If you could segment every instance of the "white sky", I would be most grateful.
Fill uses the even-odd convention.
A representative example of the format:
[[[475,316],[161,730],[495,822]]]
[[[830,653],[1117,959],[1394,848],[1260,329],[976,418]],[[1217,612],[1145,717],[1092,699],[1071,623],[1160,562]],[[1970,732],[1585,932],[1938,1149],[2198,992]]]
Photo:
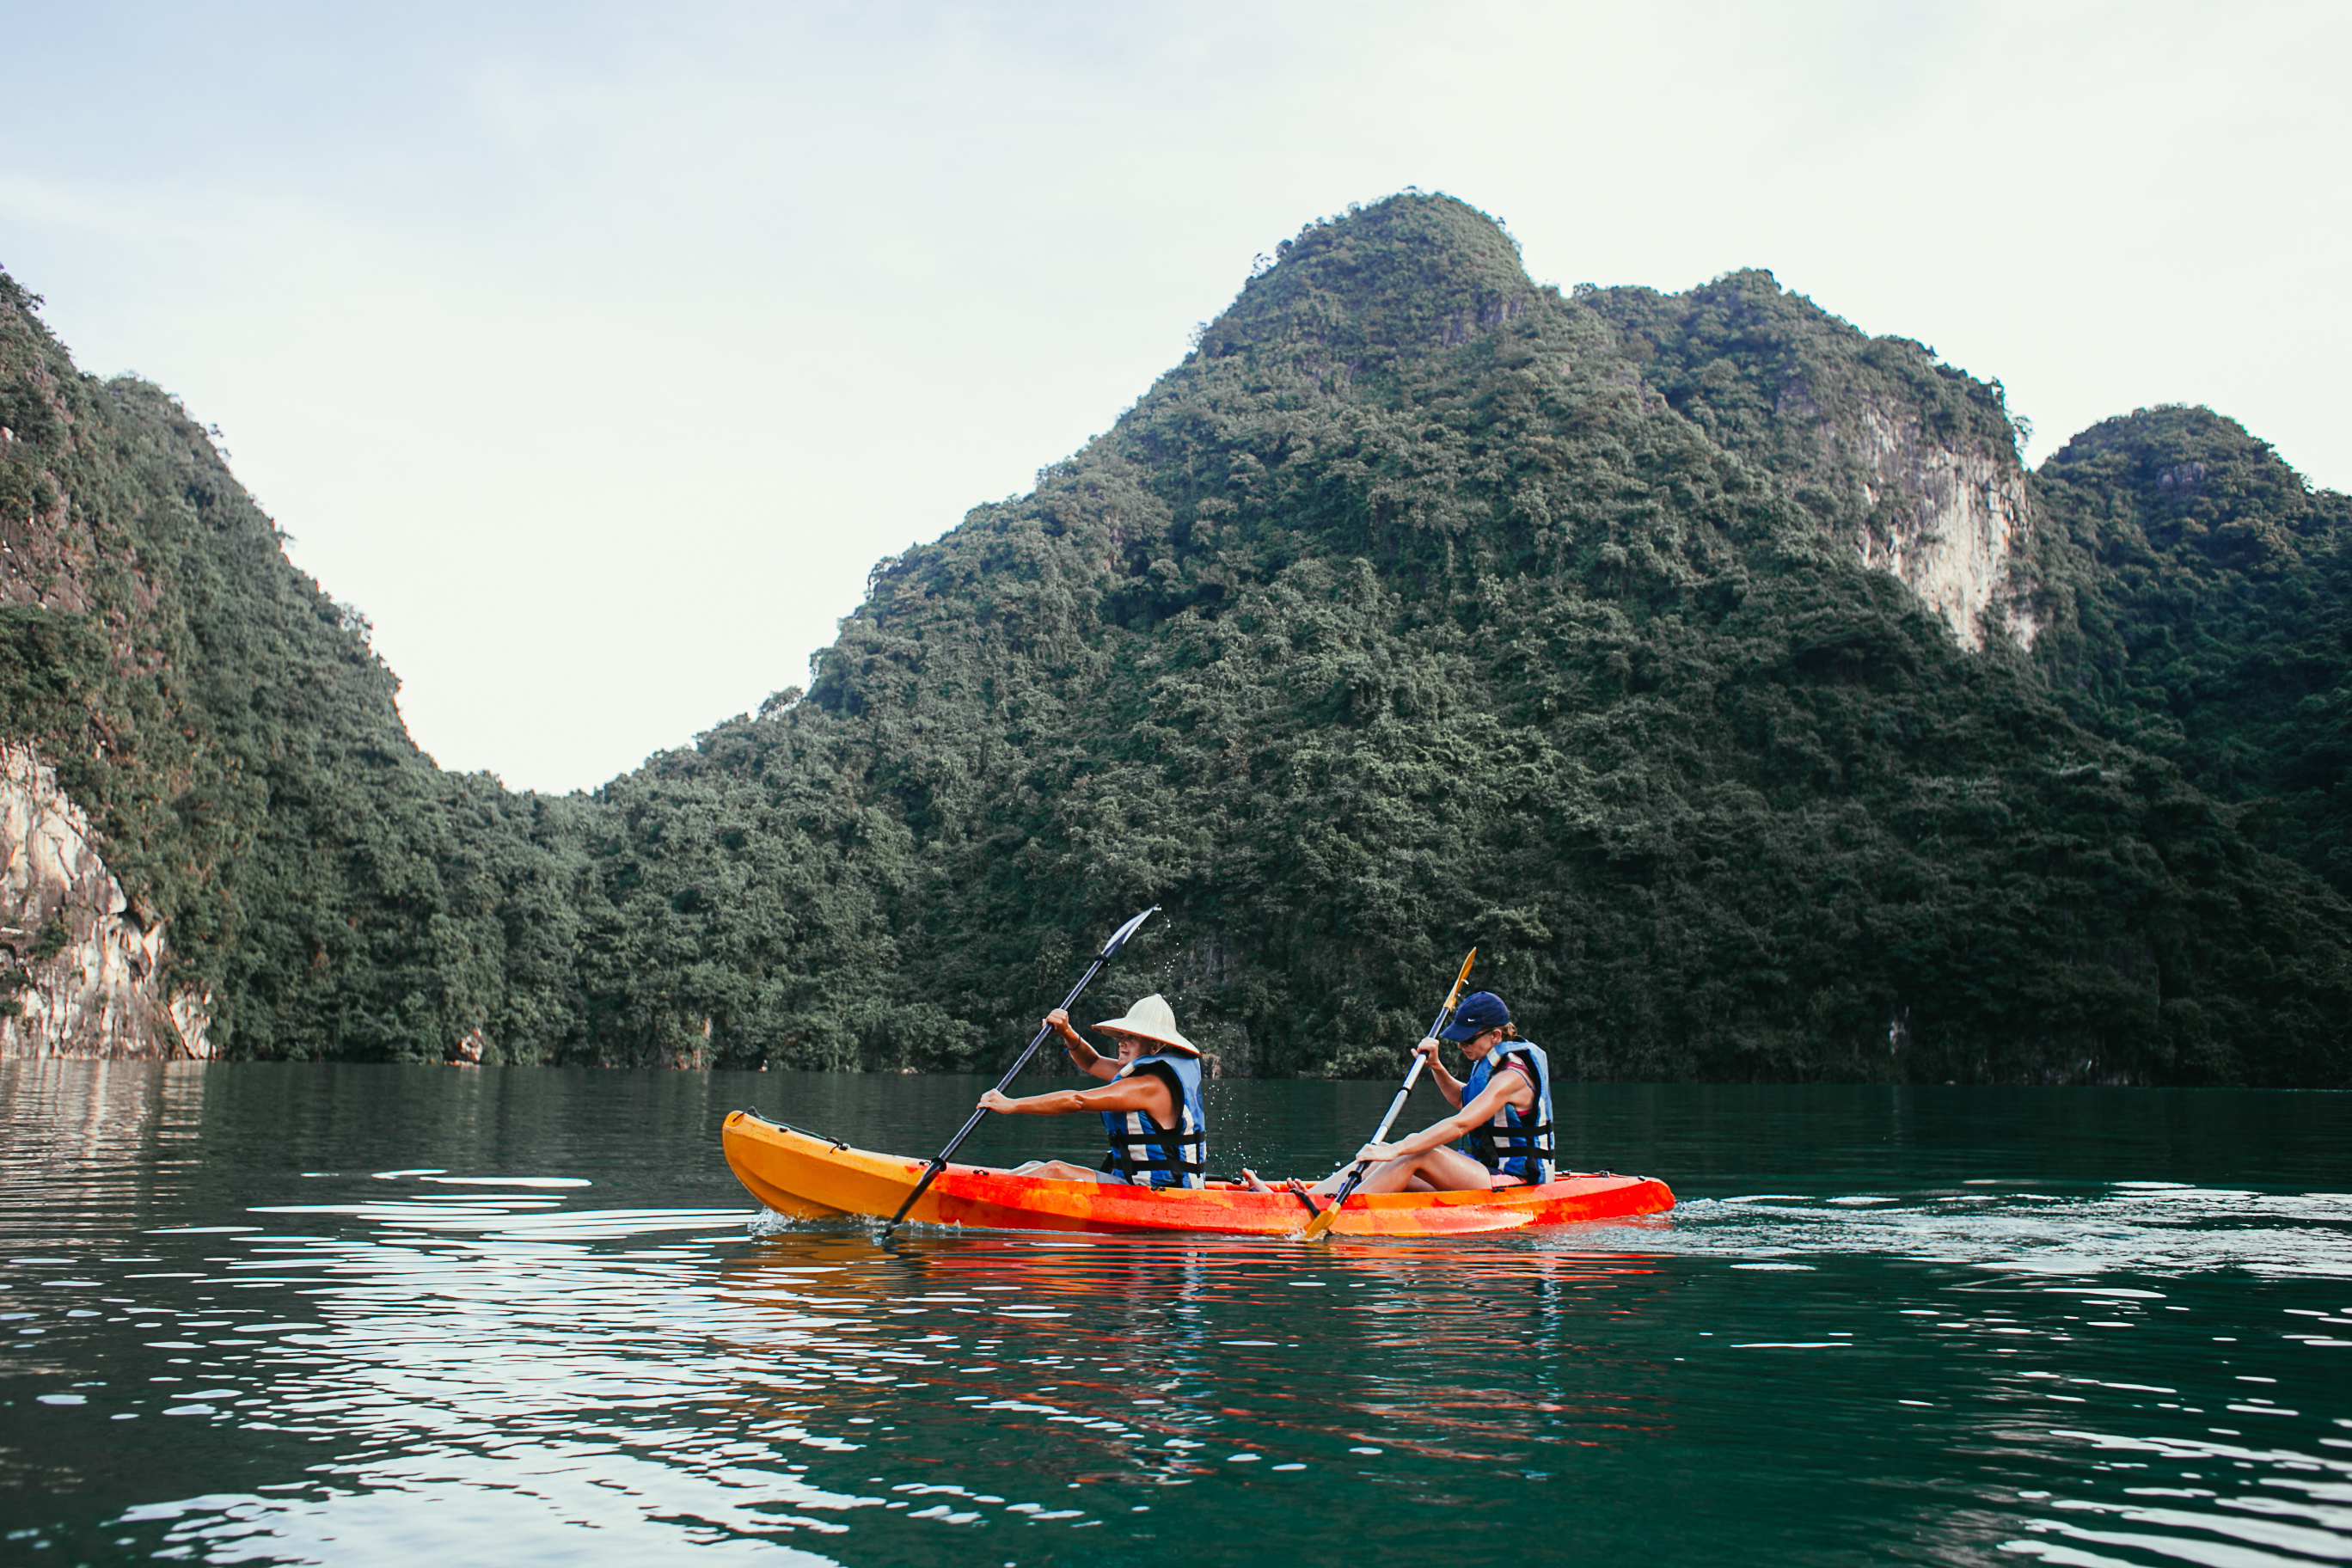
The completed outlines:
[[[1723,5],[1294,4],[117,5],[0,0],[7,101],[0,142],[0,254],[88,371],[147,374],[223,429],[238,474],[290,534],[297,563],[373,616],[414,735],[446,766],[492,769],[514,787],[589,787],[794,683],[881,555],[937,535],[1109,426],[1236,290],[1254,259],[1312,218],[1412,185],[1453,193],[1507,220],[1538,280],[1686,286],[1755,265],[1868,330],[1916,337],[1972,373],[2004,380],[2042,456],[2083,426],[2151,402],[2204,402],[2242,421],[2320,484],[2352,486],[2352,431],[2337,367],[2352,360],[2345,304],[2352,6],[2336,4]]]

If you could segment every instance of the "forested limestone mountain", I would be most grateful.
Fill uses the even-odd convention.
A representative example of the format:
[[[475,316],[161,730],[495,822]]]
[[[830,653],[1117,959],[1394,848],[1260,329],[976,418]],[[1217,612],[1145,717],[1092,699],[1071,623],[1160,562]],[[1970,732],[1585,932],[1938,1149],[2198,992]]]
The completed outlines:
[[[361,626],[297,573],[193,423],[152,388],[79,378],[17,295],[0,321],[0,376],[26,426],[7,527],[120,563],[66,599],[11,586],[4,716],[89,811],[133,904],[169,922],[173,973],[211,995],[213,1046],[234,1054],[359,1056],[936,1068],[993,1064],[1114,921],[1152,900],[1167,906],[1102,1000],[1162,988],[1228,1072],[1388,1072],[1466,946],[1565,1069],[1590,1076],[2342,1082],[2352,1074],[2352,910],[2344,898],[2348,528],[2344,498],[2313,493],[2258,441],[2203,411],[2149,411],[2086,433],[2029,478],[2000,394],[1904,340],[1871,339],[1750,271],[1685,294],[1534,287],[1497,226],[1451,198],[1409,195],[1306,228],[1114,427],[1012,500],[881,565],[809,681],[595,793],[553,801],[437,772],[408,743]]]
[[[562,946],[595,889],[569,822],[580,805],[514,797],[488,777],[442,773],[411,742],[394,706],[395,679],[367,647],[365,621],[288,563],[276,529],[233,479],[209,437],[172,398],[134,377],[102,383],[79,373],[34,313],[37,300],[0,274],[0,734],[33,753],[4,803],[16,822],[0,889],[1,985],[24,1011],[0,1026],[0,1049],[440,1058],[491,1019],[574,984],[537,985],[540,944]],[[85,828],[103,864],[78,853]]]

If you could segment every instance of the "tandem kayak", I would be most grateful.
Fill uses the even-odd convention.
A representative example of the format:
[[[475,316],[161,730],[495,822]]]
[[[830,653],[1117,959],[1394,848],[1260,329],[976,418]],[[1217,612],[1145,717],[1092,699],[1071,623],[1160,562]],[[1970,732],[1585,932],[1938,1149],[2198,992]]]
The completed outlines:
[[[1004,1229],[1102,1232],[1158,1231],[1269,1235],[1295,1234],[1311,1218],[1305,1200],[1293,1192],[1261,1193],[1222,1182],[1199,1190],[1042,1179],[950,1163],[907,1216],[916,1222]],[[753,1196],[775,1212],[796,1218],[890,1217],[916,1184],[927,1162],[865,1151],[738,1110],[724,1120],[721,1143],[730,1168]],[[1664,1183],[1639,1176],[1568,1174],[1544,1185],[1483,1192],[1414,1192],[1350,1196],[1331,1230],[1349,1236],[1415,1236],[1489,1232],[1644,1215],[1668,1210],[1675,1201]]]

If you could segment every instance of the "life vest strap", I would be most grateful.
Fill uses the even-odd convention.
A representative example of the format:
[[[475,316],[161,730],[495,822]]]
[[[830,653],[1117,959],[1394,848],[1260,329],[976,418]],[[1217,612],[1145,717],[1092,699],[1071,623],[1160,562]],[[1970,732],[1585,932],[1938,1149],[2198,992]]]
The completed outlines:
[[[1108,1134],[1108,1141],[1112,1146],[1099,1168],[1131,1176],[1138,1173],[1165,1172],[1181,1175],[1197,1174],[1206,1171],[1206,1139],[1204,1131],[1181,1132],[1155,1131],[1148,1132],[1124,1131]],[[1139,1157],[1137,1149],[1157,1147],[1192,1156],[1184,1159]]]

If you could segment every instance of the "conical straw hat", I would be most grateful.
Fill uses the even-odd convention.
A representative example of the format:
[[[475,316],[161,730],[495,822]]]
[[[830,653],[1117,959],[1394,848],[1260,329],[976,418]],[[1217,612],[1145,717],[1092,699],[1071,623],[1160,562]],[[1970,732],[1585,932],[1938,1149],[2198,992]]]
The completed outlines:
[[[1198,1057],[1201,1051],[1178,1031],[1171,1006],[1158,994],[1151,994],[1134,1003],[1123,1017],[1099,1022],[1095,1027],[1108,1031],[1117,1031],[1138,1037],[1149,1042],[1171,1047]]]

